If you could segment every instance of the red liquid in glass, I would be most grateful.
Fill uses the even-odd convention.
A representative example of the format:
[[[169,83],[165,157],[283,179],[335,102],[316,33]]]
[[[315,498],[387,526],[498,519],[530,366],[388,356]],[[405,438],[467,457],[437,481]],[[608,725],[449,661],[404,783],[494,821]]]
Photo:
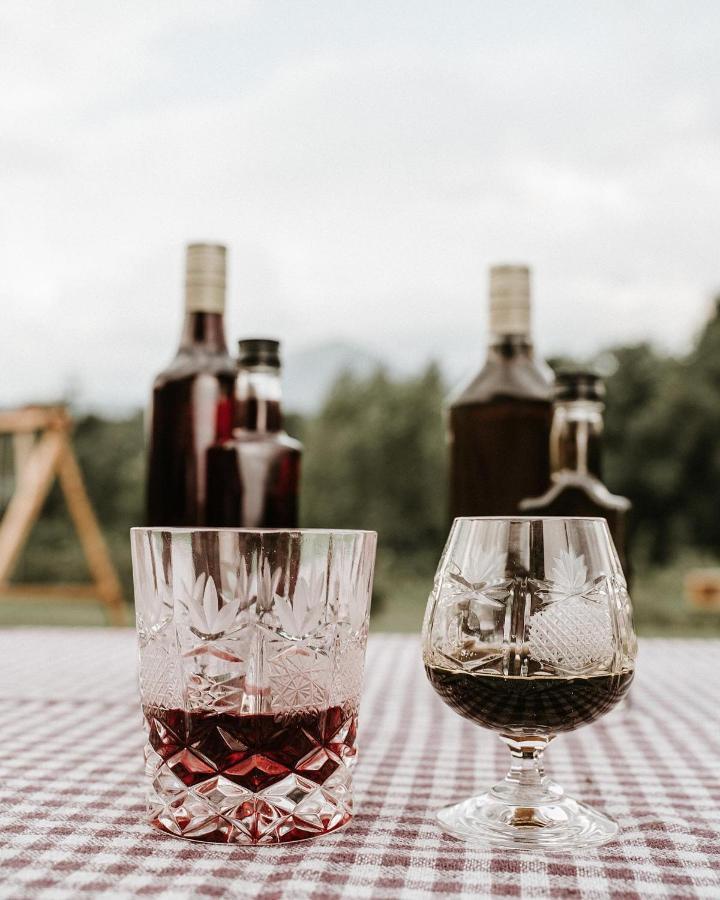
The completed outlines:
[[[302,799],[302,788],[297,794],[285,779],[297,776],[306,789],[325,784],[337,770],[352,765],[356,753],[357,703],[349,701],[345,704],[324,709],[310,708],[271,713],[241,715],[205,711],[189,712],[179,709],[144,707],[149,743],[175,777],[187,787],[219,807],[219,811],[226,820],[243,819],[252,823],[253,839],[262,838],[263,823],[257,804],[262,801],[261,791],[276,805],[281,797],[291,806]],[[232,809],[221,808],[224,798],[216,799],[214,795],[219,778],[251,793],[243,794]],[[350,819],[350,811],[338,818],[337,808],[330,806],[319,814],[322,820],[321,827],[330,831],[340,827]],[[311,835],[299,825],[282,831],[281,842],[303,839]],[[215,842],[227,840],[220,828],[192,836],[198,840]],[[158,819],[151,823],[165,831],[163,823]],[[270,790],[277,787],[277,798]]]

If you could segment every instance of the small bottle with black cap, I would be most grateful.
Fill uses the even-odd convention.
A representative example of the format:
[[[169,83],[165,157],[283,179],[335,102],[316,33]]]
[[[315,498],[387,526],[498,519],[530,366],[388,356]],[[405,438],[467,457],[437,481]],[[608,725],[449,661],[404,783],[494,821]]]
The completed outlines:
[[[208,524],[217,527],[266,527],[293,528],[298,526],[299,483],[302,445],[286,433],[283,428],[280,347],[278,340],[261,338],[239,340],[238,371],[235,386],[232,437],[214,444],[208,451],[208,472],[207,495]]]
[[[607,520],[625,575],[629,575],[627,545],[626,520],[631,504],[627,498],[612,494],[602,482],[601,453],[605,388],[599,374],[589,370],[564,370],[557,373],[550,441],[551,485],[544,495],[523,500],[520,504],[521,511],[534,515],[602,517]]]

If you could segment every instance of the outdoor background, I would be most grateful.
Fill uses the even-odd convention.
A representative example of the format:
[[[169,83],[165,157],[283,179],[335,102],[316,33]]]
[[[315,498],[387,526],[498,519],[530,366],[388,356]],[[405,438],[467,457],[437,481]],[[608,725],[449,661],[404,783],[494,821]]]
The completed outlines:
[[[194,240],[222,241],[229,246],[228,336],[278,336],[284,345],[288,429],[306,443],[301,514],[304,525],[375,528],[380,533],[375,608],[376,628],[417,629],[446,533],[444,401],[482,363],[487,335],[487,268],[495,262],[528,263],[533,270],[534,330],[538,351],[553,361],[594,362],[607,377],[605,468],[607,486],[633,500],[632,541],[637,619],[641,633],[720,633],[720,614],[694,612],[682,599],[682,579],[689,567],[716,563],[720,552],[720,326],[715,299],[720,291],[720,118],[718,114],[720,5],[710,2],[513,3],[281,2],[5,2],[0,7],[0,300],[3,315],[0,407],[68,401],[76,417],[75,443],[90,493],[130,599],[129,526],[143,522],[144,410],[154,374],[167,364],[180,334],[184,244]],[[83,575],[82,559],[55,491],[15,574],[18,579],[68,582]],[[105,622],[99,608],[13,600],[0,602],[0,622]],[[10,444],[0,440],[0,512],[12,489]]]

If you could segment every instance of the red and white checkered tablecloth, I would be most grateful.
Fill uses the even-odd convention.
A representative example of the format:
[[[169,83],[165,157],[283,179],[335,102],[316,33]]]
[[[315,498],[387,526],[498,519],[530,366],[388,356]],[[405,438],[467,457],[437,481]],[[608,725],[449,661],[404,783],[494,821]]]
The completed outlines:
[[[505,773],[507,752],[496,737],[466,722],[442,705],[424,679],[417,637],[373,635],[369,646],[356,778],[357,815],[349,828],[325,838],[286,847],[241,848],[195,844],[157,834],[143,823],[142,726],[135,684],[135,638],[130,631],[76,630],[20,630],[0,632],[0,897],[9,898],[149,897],[153,898],[232,897],[304,900],[328,898],[544,897],[615,898],[688,897],[720,898],[720,700],[717,681],[720,641],[644,640],[630,709],[619,709],[597,724],[556,740],[547,753],[549,772],[569,790],[620,820],[621,838],[593,853],[528,855],[472,848],[440,834],[433,821],[434,809],[484,788]]]

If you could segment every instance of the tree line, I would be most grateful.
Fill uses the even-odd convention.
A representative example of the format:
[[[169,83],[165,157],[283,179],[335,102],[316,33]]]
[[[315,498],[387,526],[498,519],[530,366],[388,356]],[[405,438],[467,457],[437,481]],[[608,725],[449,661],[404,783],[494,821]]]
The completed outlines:
[[[288,416],[288,430],[305,442],[301,513],[304,526],[370,528],[380,532],[379,582],[391,581],[395,566],[431,577],[447,533],[446,492],[447,470],[444,406],[447,388],[435,363],[416,376],[397,379],[381,368],[367,378],[342,373],[334,383],[319,413],[313,417]],[[631,529],[636,565],[665,563],[683,546],[714,552],[720,545],[720,302],[689,353],[681,357],[661,353],[648,343],[610,348],[596,362],[608,372],[604,448],[605,481],[611,490],[628,496],[633,502]],[[128,528],[143,521],[145,460],[142,413],[118,422],[91,415],[77,419],[74,441],[91,497],[127,590],[131,594]],[[83,576],[82,560],[58,492],[54,490],[16,574],[20,579],[66,581]]]

